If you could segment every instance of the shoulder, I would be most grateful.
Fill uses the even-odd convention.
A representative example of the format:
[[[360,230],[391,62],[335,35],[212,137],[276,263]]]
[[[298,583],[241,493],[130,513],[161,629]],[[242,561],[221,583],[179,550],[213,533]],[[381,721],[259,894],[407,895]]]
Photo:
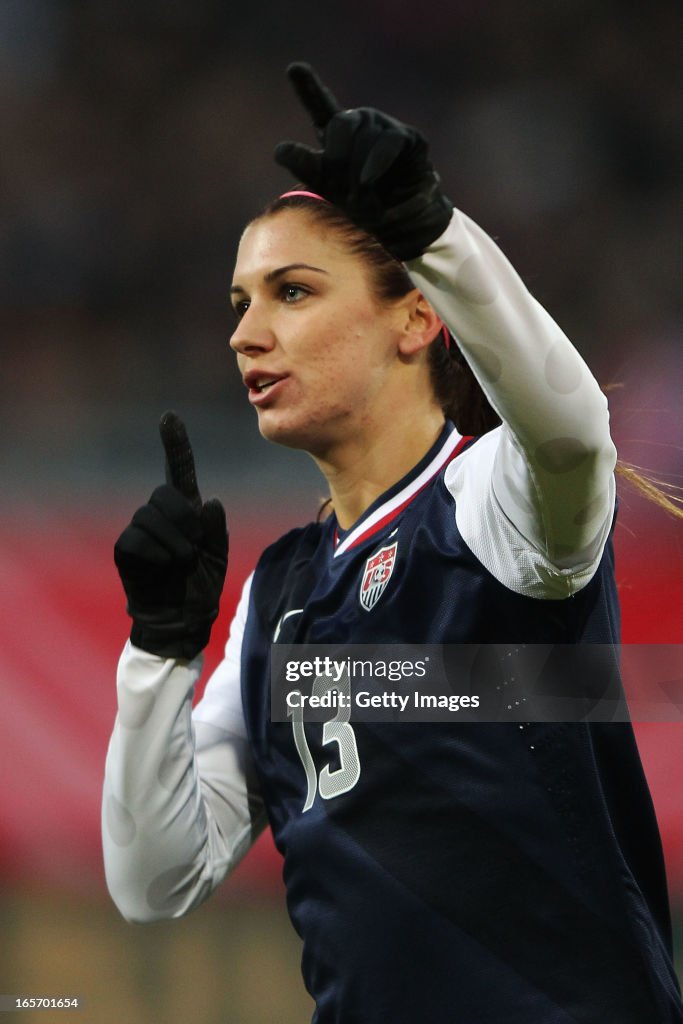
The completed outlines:
[[[462,539],[481,564],[505,587],[524,596],[545,600],[562,600],[579,592],[589,583],[597,571],[611,530],[612,516],[606,521],[596,544],[588,551],[579,553],[566,565],[551,559],[529,529],[523,526],[541,518],[535,483],[509,429],[502,425],[485,434],[445,469],[444,484],[455,505],[455,521]]]
[[[325,523],[311,522],[303,526],[294,528],[283,535],[264,549],[257,563],[255,573],[257,577],[266,573],[276,572],[278,568],[287,567],[293,560],[304,557],[316,550],[320,543],[323,535],[328,529]]]
[[[301,605],[301,595],[309,592],[323,553],[332,547],[332,523],[312,523],[289,531],[264,550],[256,566],[251,594],[251,605],[259,622],[267,624],[267,634],[272,637],[272,626],[295,599]]]

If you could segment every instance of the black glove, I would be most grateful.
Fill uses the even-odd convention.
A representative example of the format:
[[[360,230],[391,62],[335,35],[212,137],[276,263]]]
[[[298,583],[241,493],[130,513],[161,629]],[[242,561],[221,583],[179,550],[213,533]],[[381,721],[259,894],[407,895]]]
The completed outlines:
[[[166,454],[167,483],[154,491],[147,504],[138,509],[115,545],[114,557],[127,597],[127,610],[133,621],[130,639],[134,645],[153,654],[182,659],[192,659],[206,646],[216,617],[227,567],[228,538],[224,508],[216,498],[203,503],[197,485],[193,455],[184,425],[175,413],[169,411],[161,418],[160,431]]]
[[[453,204],[441,193],[440,180],[428,157],[428,144],[417,130],[373,108],[343,110],[309,65],[295,62],[288,67],[287,73],[299,99],[311,116],[323,148],[319,149],[288,141],[279,143],[275,150],[275,161],[290,171],[298,180],[345,212],[349,219],[378,238],[385,248],[399,260],[409,260],[418,256],[444,232],[451,218]]]

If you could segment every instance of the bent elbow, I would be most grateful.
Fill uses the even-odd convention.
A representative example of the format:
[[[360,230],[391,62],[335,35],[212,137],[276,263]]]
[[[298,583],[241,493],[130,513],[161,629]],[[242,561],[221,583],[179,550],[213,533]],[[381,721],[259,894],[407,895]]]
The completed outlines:
[[[206,899],[212,890],[211,883],[194,864],[185,864],[163,870],[145,877],[134,877],[132,871],[105,871],[107,886],[111,898],[122,917],[128,922],[134,924],[147,924],[181,917],[197,907]]]
[[[129,887],[123,890],[107,881],[107,886],[111,899],[122,918],[129,924],[142,925],[156,922],[173,915],[161,913],[152,907],[140,892],[134,891]]]
[[[116,904],[122,918],[129,924],[136,926],[151,924],[167,918],[161,918],[145,911],[140,912],[140,908],[128,909],[121,905]]]

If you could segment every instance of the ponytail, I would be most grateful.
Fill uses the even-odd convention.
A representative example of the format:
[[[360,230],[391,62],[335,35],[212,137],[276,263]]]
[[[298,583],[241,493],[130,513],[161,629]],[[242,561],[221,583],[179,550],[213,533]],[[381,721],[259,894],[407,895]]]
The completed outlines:
[[[478,436],[501,424],[501,420],[490,404],[487,398],[457,345],[452,339],[448,348],[444,345],[441,332],[429,348],[428,357],[431,381],[437,400],[441,406],[447,419],[451,420],[461,434]]]
[[[457,345],[453,341],[448,349],[443,345],[440,334],[429,349],[429,361],[432,383],[437,397],[447,418],[451,419],[461,434],[482,435],[502,422],[492,407]],[[618,458],[614,473],[624,480],[644,497],[675,517],[683,519],[683,489],[653,476],[648,471]]]

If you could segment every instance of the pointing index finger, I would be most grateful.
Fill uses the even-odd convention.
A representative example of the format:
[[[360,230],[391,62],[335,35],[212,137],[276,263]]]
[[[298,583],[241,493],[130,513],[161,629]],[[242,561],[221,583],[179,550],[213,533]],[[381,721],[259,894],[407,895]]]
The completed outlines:
[[[177,489],[190,503],[197,512],[202,508],[202,502],[197,483],[193,453],[184,423],[174,411],[168,411],[162,416],[159,426],[161,438],[166,454],[166,481]]]
[[[333,94],[322,82],[311,66],[304,62],[296,62],[289,65],[287,69],[287,75],[300,101],[311,116],[314,126],[318,129],[324,129],[332,117],[342,109]]]

